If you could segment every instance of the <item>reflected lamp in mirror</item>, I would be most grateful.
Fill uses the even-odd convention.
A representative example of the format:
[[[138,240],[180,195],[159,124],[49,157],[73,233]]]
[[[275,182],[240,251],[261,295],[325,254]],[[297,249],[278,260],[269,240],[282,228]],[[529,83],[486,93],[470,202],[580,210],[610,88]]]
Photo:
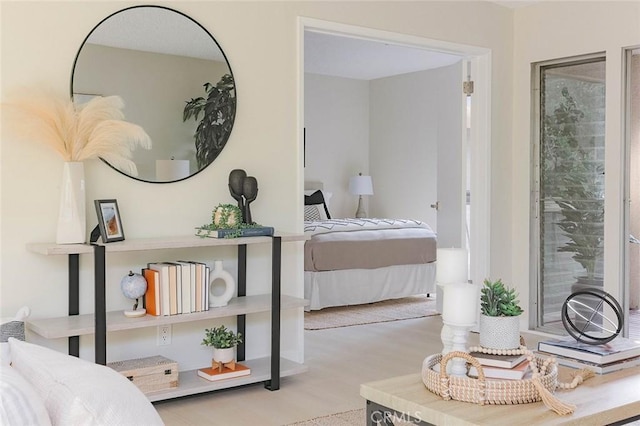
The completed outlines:
[[[361,172],[359,175],[351,177],[349,183],[349,191],[350,193],[359,197],[357,210],[355,217],[358,218],[363,218],[367,217],[367,214],[363,204],[363,195],[373,195],[373,187],[372,180],[371,176],[363,176]]]
[[[213,162],[223,149],[232,131],[236,108],[235,84],[230,66],[224,53],[212,35],[196,21],[182,13],[166,7],[141,5],[120,10],[106,17],[93,28],[80,47],[73,66],[71,88],[74,99],[83,93],[98,93],[104,96],[117,95],[123,99],[125,119],[142,127],[152,139],[152,150],[134,150],[132,159],[138,170],[137,177],[115,169],[133,179],[157,183],[173,182],[193,176]],[[213,131],[202,131],[212,119],[200,107],[216,95],[222,106]],[[190,163],[188,174],[176,163],[168,164],[172,169],[165,174],[158,162],[172,159]],[[206,118],[207,123],[199,125]]]

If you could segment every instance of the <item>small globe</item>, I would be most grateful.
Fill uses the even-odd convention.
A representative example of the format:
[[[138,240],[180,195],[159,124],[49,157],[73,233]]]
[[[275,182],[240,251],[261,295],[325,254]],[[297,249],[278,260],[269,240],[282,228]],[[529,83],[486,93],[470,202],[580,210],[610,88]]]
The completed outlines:
[[[617,300],[608,293],[598,288],[589,288],[574,292],[566,299],[562,306],[562,322],[567,332],[578,341],[593,345],[601,345],[609,342],[617,337],[623,328],[623,311]],[[613,315],[607,315],[606,312],[612,312]]]
[[[143,276],[139,274],[131,272],[130,270],[129,274],[123,277],[120,284],[122,293],[128,298],[133,299],[137,299],[145,294],[147,289],[147,282]]]

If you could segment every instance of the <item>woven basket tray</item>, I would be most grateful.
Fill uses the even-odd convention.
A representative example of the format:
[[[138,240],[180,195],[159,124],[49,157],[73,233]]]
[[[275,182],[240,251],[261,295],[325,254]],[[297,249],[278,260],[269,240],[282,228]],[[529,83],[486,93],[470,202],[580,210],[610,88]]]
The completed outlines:
[[[467,353],[455,351],[445,355],[435,354],[425,358],[422,368],[422,379],[427,389],[447,400],[451,399],[466,402],[476,403],[481,405],[488,404],[498,405],[503,404],[519,404],[537,402],[542,400],[539,390],[534,383],[533,379],[511,380],[486,379],[482,367],[476,359]],[[463,376],[455,376],[446,374],[446,363],[456,357],[463,358],[478,369],[478,379]],[[557,366],[553,363],[547,366],[547,371],[537,380],[550,392],[554,392],[558,384],[558,373]],[[543,364],[545,358],[533,357],[539,372]],[[439,364],[439,372],[432,369]]]

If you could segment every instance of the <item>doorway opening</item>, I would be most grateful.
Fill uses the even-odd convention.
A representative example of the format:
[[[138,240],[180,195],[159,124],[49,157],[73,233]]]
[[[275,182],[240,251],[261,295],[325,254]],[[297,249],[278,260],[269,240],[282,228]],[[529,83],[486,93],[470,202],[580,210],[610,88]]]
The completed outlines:
[[[490,174],[485,172],[490,169],[489,107],[490,103],[490,51],[486,49],[449,43],[417,37],[305,18],[300,18],[299,105],[299,130],[301,151],[300,172],[301,180],[324,180],[315,175],[320,168],[314,168],[312,162],[329,153],[319,151],[317,147],[323,143],[322,137],[319,144],[313,145],[314,129],[307,126],[307,120],[314,113],[312,104],[308,102],[310,82],[317,77],[306,73],[305,63],[311,52],[305,38],[310,35],[320,38],[339,37],[344,44],[353,41],[371,42],[381,45],[439,53],[443,56],[454,57],[460,66],[455,77],[459,86],[455,101],[458,106],[458,140],[451,142],[460,148],[456,161],[461,169],[469,172],[458,175],[460,190],[453,196],[458,198],[460,206],[459,219],[456,224],[459,235],[456,246],[470,246],[470,277],[472,282],[480,284],[489,271],[489,190]],[[394,192],[393,181],[380,179],[384,172],[375,161],[369,162],[361,159],[369,156],[369,146],[359,151],[350,165],[353,169],[337,175],[333,188],[342,188],[344,195],[333,193],[331,202],[337,209],[340,202],[347,205],[344,217],[351,216],[355,207],[346,190],[349,174],[362,171],[365,175],[373,169],[380,175],[372,175],[375,195],[369,200],[368,210],[383,209],[384,200],[377,204],[382,198],[378,196],[379,191]],[[475,86],[472,103],[467,104],[467,97],[460,88],[470,72],[467,63],[471,64]],[[364,135],[348,135],[347,140],[360,138],[367,143],[376,136],[368,133]],[[420,200],[420,194],[415,194],[416,203],[425,202],[427,211],[438,200]],[[400,114],[392,119],[399,121],[405,119],[408,114]],[[350,64],[358,63],[357,58],[348,57]],[[350,148],[345,142],[342,147],[347,152]],[[473,203],[467,206],[472,192]],[[467,121],[467,106],[471,110]],[[367,117],[363,121],[380,119]],[[468,147],[468,155],[461,154]],[[341,155],[334,151],[330,155]],[[425,120],[433,117],[424,116]],[[332,123],[326,122],[328,128]],[[405,76],[413,72],[407,71]]]

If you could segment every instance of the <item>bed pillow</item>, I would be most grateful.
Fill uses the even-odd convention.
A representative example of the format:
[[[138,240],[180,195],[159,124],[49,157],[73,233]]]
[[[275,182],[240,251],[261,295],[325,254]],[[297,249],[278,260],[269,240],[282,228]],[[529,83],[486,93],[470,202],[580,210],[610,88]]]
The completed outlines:
[[[50,426],[51,422],[45,406],[43,402],[31,384],[17,372],[14,368],[7,364],[1,362],[0,367],[0,424],[5,425],[27,425]]]
[[[144,394],[128,379],[111,368],[58,352],[48,348],[10,338],[9,342],[11,349],[13,366],[33,387],[43,401],[53,424],[72,425],[163,425],[162,420],[153,406]]]
[[[310,195],[305,195],[304,199],[305,209],[305,220],[315,220],[313,219],[307,219],[307,206],[315,206],[318,212],[319,220],[324,220],[331,219],[330,214],[325,202],[323,194],[321,190],[318,190]],[[312,209],[309,209],[309,217],[316,217],[314,213],[312,216]]]
[[[19,309],[15,317],[11,319],[0,319],[0,363],[5,364],[11,364],[11,354],[8,339],[11,337],[24,341],[25,339],[25,329],[24,320],[30,315],[30,308],[26,306]]]

